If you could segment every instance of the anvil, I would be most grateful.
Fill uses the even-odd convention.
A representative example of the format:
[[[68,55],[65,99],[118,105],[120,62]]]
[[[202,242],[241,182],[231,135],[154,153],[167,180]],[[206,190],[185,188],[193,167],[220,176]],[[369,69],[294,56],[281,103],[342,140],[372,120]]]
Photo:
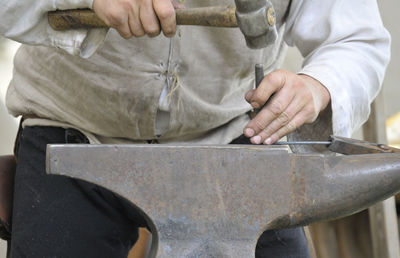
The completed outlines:
[[[85,145],[49,145],[47,151],[47,173],[62,175],[85,180],[102,186],[127,199],[141,211],[146,219],[153,236],[150,257],[253,257],[257,239],[264,230],[306,225],[312,222],[332,219],[349,215],[363,209],[400,191],[400,153],[392,153],[390,147],[374,144],[372,152],[391,152],[377,154],[350,155],[294,154],[285,146],[229,145]],[[334,138],[331,145],[339,150],[346,150],[346,154],[363,151],[357,148],[364,143],[343,146],[337,145]]]

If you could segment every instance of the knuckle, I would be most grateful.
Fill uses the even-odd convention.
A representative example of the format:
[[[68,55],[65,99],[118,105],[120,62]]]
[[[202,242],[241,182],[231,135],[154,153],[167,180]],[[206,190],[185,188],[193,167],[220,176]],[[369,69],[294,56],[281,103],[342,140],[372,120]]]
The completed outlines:
[[[290,122],[291,116],[285,111],[284,111],[280,114],[279,118],[278,118],[281,123],[281,124],[285,125]]]
[[[260,136],[261,134],[263,138],[267,138],[269,136],[275,131],[276,131],[276,127],[275,129],[270,127],[269,125],[268,127],[264,128],[260,134]]]
[[[121,5],[124,9],[125,10],[131,12],[129,11],[133,11],[134,7],[134,5],[132,1],[126,0],[124,1],[123,2],[122,0]]]
[[[263,92],[266,90],[262,88],[264,87],[258,87],[257,89],[253,90],[253,92],[250,98],[253,101],[259,100],[261,98],[262,92]]]
[[[263,93],[262,94],[259,90],[258,92],[256,92],[250,100],[250,103],[254,103],[254,102],[258,104],[259,107],[263,106],[266,102],[266,100],[262,97]]]
[[[124,23],[124,21],[123,14],[121,12],[113,11],[109,13],[107,17],[107,21],[108,21],[110,26],[112,27],[116,27]]]
[[[160,33],[160,29],[158,25],[156,24],[151,24],[153,25],[148,25],[145,29],[146,34],[151,37],[154,37],[159,35]]]
[[[254,124],[257,130],[258,131],[262,130],[266,127],[265,123],[264,123],[261,121],[257,119],[252,120],[254,121]]]
[[[163,8],[159,10],[158,10],[157,14],[158,18],[162,21],[164,20],[168,20],[174,17],[175,16],[175,12],[173,8]]]
[[[317,115],[317,112],[314,106],[313,105],[309,105],[304,108],[305,113],[309,116],[313,116]]]
[[[273,84],[277,81],[277,71],[270,73],[267,75],[265,77],[266,80]]]
[[[248,102],[250,102],[253,96],[254,96],[255,90],[249,90],[245,95],[245,100]]]
[[[292,84],[291,85],[292,88],[296,90],[300,90],[301,89],[305,86],[303,82],[304,81],[298,80],[294,80]]]
[[[145,34],[146,33],[142,30],[134,30],[136,31],[132,31],[133,35],[136,37],[143,37]]]
[[[286,127],[285,125],[286,131],[285,129],[286,133],[287,133],[295,131],[297,129],[297,125],[296,122],[292,121],[288,122],[290,123],[287,123]]]
[[[121,36],[122,37],[125,39],[128,39],[132,37],[133,36],[129,33],[119,31],[119,33]]]
[[[284,70],[278,69],[271,73],[266,76],[266,78],[271,84],[276,85],[283,85],[285,84],[285,80],[286,76],[285,77],[286,71]]]
[[[175,35],[175,31],[172,30],[171,32],[171,30],[167,31],[164,30],[163,32],[166,37],[170,38],[174,36]]]
[[[150,37],[155,37],[159,35],[160,34],[160,30],[156,31],[154,31],[156,30],[152,31],[147,32],[147,35]]]
[[[175,27],[165,27],[167,28],[163,28],[163,33],[166,37],[170,37],[174,36],[176,32],[174,28]]]
[[[271,102],[269,109],[272,114],[276,117],[279,117],[283,111],[283,105],[280,101],[274,100],[276,101]]]

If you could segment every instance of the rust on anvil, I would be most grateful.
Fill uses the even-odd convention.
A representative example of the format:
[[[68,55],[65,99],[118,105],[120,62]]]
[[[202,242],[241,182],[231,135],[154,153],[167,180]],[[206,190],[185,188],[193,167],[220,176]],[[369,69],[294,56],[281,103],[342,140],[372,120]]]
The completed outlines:
[[[290,208],[288,226],[295,224],[296,221],[300,221],[302,216],[301,212],[296,213],[299,207],[301,207],[305,205],[307,201],[306,190],[307,186],[306,185],[307,181],[303,173],[299,173],[299,165],[296,161],[299,159],[292,158],[290,164],[291,162],[291,178],[292,188]]]

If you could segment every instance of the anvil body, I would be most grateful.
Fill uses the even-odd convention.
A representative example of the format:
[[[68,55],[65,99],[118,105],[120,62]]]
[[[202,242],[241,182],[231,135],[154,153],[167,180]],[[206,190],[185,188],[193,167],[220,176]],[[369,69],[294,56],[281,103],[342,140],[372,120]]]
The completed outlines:
[[[125,198],[138,207],[146,218],[153,235],[153,240],[150,257],[253,257],[257,239],[264,230],[306,225],[312,222],[342,217],[363,209],[400,191],[400,163],[399,154],[375,154],[342,156],[314,154],[302,155],[289,153],[287,147],[277,146],[233,145],[205,146],[185,145],[178,146],[162,145],[48,145],[47,169],[49,173],[62,175],[85,180],[105,187]]]

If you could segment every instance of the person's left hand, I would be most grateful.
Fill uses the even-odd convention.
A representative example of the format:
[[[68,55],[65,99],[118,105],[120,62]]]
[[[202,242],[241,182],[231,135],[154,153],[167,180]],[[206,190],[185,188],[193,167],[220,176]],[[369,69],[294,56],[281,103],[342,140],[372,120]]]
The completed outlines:
[[[253,144],[273,144],[281,138],[292,132],[305,123],[311,123],[315,121],[319,113],[326,108],[330,101],[330,95],[328,91],[320,82],[309,76],[295,74],[285,70],[277,70],[265,76],[257,89],[248,91],[245,97],[247,102],[251,104],[253,108],[259,108],[266,104],[260,111],[255,118],[250,121],[244,130],[245,136],[249,137]]]

